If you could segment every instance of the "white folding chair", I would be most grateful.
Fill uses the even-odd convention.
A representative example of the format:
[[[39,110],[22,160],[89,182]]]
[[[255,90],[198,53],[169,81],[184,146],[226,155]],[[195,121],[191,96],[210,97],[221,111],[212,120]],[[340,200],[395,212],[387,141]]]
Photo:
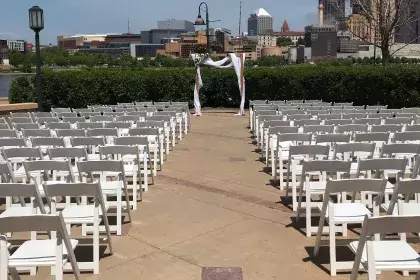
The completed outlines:
[[[120,160],[124,163],[125,177],[132,177],[132,184],[126,184],[129,190],[133,197],[130,201],[130,205],[132,205],[134,211],[137,209],[138,196],[140,201],[142,200],[143,187],[142,183],[143,181],[140,163],[140,151],[138,146],[113,145],[115,146],[100,146],[99,149],[101,160]],[[147,157],[143,156],[142,160],[146,158],[145,166],[147,169]],[[147,170],[142,173],[147,175]],[[145,184],[147,184],[147,179],[145,179]],[[113,174],[114,176],[118,176],[118,174]]]
[[[312,208],[317,208],[317,203],[312,201],[312,195],[324,195],[328,178],[335,178],[340,179],[350,173],[351,163],[347,161],[327,160],[315,160],[313,161],[304,161],[303,164],[303,172],[302,172],[297,211],[297,221],[299,220],[301,213],[301,209],[305,207],[306,219],[306,233],[307,237],[311,236],[313,231],[317,232],[317,227],[313,227],[311,222],[312,214]],[[311,176],[318,176],[318,181],[310,181]],[[306,199],[307,202],[303,203],[303,195]]]
[[[88,154],[88,160],[98,160],[100,159],[99,152],[99,146],[103,146],[105,145],[105,141],[103,137],[75,137],[70,139],[71,141],[71,145],[74,147],[81,147],[85,148]]]
[[[334,151],[333,159],[338,160],[345,160],[351,162],[351,166],[350,175],[354,175],[357,174],[358,168],[358,160],[363,159],[372,159],[374,155],[375,149],[375,143],[346,143],[342,144],[336,144]]]
[[[102,161],[94,161],[78,162],[79,178],[80,182],[87,182],[88,177],[93,182],[97,181],[94,175],[99,175],[99,180],[102,191],[106,198],[111,197],[116,197],[116,202],[105,200],[105,205],[112,207],[116,207],[117,217],[117,225],[110,225],[110,230],[120,236],[122,233],[122,220],[123,210],[125,210],[128,216],[130,222],[132,221],[131,216],[131,210],[125,173],[123,161],[107,160]],[[113,178],[118,179],[115,181],[109,181],[106,179],[111,179]],[[125,205],[123,205],[122,198],[125,200]]]
[[[282,126],[278,127],[271,127],[268,129],[267,136],[265,143],[264,152],[266,153],[261,152],[261,156],[266,159],[266,166],[270,165],[274,159],[274,158],[270,156],[272,155],[271,150],[273,150],[277,149],[277,139],[278,135],[286,133],[298,133],[298,127]]]
[[[105,229],[108,246],[111,254],[113,254],[111,239],[111,234],[107,216],[107,209],[103,200],[103,195],[99,183],[69,183],[71,184],[61,183],[57,184],[45,184],[43,185],[47,200],[52,214],[56,214],[57,210],[57,197],[63,196],[76,198],[76,200],[82,199],[82,203],[70,204],[70,201],[66,202],[65,208],[61,210],[62,216],[67,227],[68,234],[70,235],[71,225],[81,225],[85,227],[89,225],[93,227],[93,262],[78,262],[78,266],[80,270],[93,270],[93,274],[99,274],[99,246],[100,238],[99,234],[100,228],[100,222],[103,221]],[[90,198],[93,198],[94,204],[89,204]],[[69,268],[65,264],[64,268],[65,270]]]
[[[153,154],[153,158],[150,159],[153,161],[153,171],[156,176],[157,173],[157,164],[162,171],[164,160],[164,143],[160,140],[163,140],[163,136],[164,135],[160,134],[159,128],[133,128],[135,129],[130,129],[129,134],[131,136],[147,137],[149,144],[150,153]]]
[[[23,163],[25,161],[38,160],[42,160],[43,158],[41,150],[38,148],[21,147],[17,148],[2,149],[2,153],[4,157],[4,159],[10,162],[12,166],[12,168],[14,175],[17,180],[22,180],[22,182],[26,182],[27,176]]]
[[[361,266],[368,272],[368,280],[377,280],[377,271],[417,271],[416,280],[420,280],[420,261],[419,254],[407,242],[404,233],[411,232],[420,232],[420,216],[390,216],[374,217],[370,218],[366,216],[363,223],[363,228],[358,241],[351,242],[349,246],[351,250],[355,253],[355,257],[350,280],[356,280]],[[380,239],[381,235],[400,233],[400,240],[392,240]]]
[[[386,184],[386,179],[344,179],[342,180],[329,180],[327,183],[323,203],[317,207],[321,212],[314,252],[314,256],[318,255],[321,242],[321,238],[324,231],[324,222],[327,221],[328,225],[330,260],[330,272],[331,276],[336,276],[337,270],[350,270],[352,267],[352,262],[337,262],[336,257],[336,227],[341,224],[343,236],[347,236],[347,224],[362,224],[366,215],[370,216],[379,216],[379,206],[382,200]],[[365,204],[356,201],[356,195],[362,192],[371,192],[377,194],[373,208],[373,212],[370,211]],[[348,194],[352,194],[352,199],[350,203],[341,198]],[[334,203],[332,196],[337,197],[338,202]]]
[[[289,196],[290,186],[290,176],[292,182],[291,186],[292,192],[292,205],[293,211],[297,211],[298,205],[297,192],[298,188],[298,184],[297,177],[303,175],[303,168],[302,164],[304,159],[328,159],[329,152],[330,148],[328,145],[300,145],[298,146],[290,146],[289,151],[288,163],[287,167],[286,190],[286,198],[290,197]]]
[[[77,280],[81,279],[81,277],[74,254],[74,250],[78,244],[78,240],[70,239],[67,232],[62,215],[59,213],[56,215],[37,215],[13,217],[0,217],[0,233],[5,232],[18,232],[39,231],[56,232],[56,238],[52,239],[46,239],[38,240],[34,239],[26,241],[9,257],[8,263],[8,267],[15,279],[19,279],[16,268],[40,267],[43,266],[54,268],[55,272],[55,280],[63,280],[63,269],[69,261],[70,262],[73,273]]]

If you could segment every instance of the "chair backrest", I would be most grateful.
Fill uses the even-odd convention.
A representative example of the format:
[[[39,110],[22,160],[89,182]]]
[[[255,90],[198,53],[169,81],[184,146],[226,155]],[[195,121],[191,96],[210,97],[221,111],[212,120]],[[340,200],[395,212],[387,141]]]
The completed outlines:
[[[153,101],[143,101],[141,102],[135,102],[134,101],[135,105],[144,106],[153,105]]]
[[[78,128],[81,129],[90,129],[103,128],[103,123],[101,122],[80,122],[82,123],[78,123]]]
[[[83,173],[84,172],[88,173],[97,172],[119,172],[125,175],[124,172],[124,166],[122,161],[112,160],[102,160],[100,161],[88,161],[78,162],[78,167],[79,173]]]
[[[86,133],[84,129],[57,129],[57,131],[56,132],[58,137],[82,137],[86,136]]]
[[[10,116],[13,118],[31,118],[31,116],[29,112],[22,113],[16,112],[10,112]]]
[[[148,145],[148,138],[146,137],[132,136],[128,136],[130,137],[117,137],[114,139],[115,145]]]
[[[385,124],[393,124],[404,125],[402,124],[410,125],[413,121],[413,119],[409,117],[396,117],[394,118],[389,118],[385,119]]]
[[[133,115],[127,115],[125,116],[120,116],[116,117],[116,121],[119,122],[135,122],[139,121],[139,116]],[[142,113],[144,112],[140,112],[138,113]],[[143,116],[146,117],[146,116],[147,115]]]
[[[41,213],[45,214],[45,209],[43,206],[43,204],[38,187],[38,186],[35,182],[30,184],[24,183],[0,183],[0,197],[16,197],[20,198],[20,202],[21,206],[25,207],[27,202],[22,198],[30,197],[35,199],[35,203],[33,203],[34,210],[38,207],[41,211]],[[34,211],[33,214],[37,213]]]
[[[312,118],[312,116],[311,115],[301,114],[298,114],[294,115],[287,115],[287,119],[292,121],[301,120],[308,120]]]
[[[345,125],[338,125],[337,128],[337,133],[346,133],[351,132],[349,133],[360,132],[367,132],[368,130],[368,125],[364,124],[349,124]]]
[[[334,126],[343,125],[347,125],[352,123],[352,120],[350,119],[327,119],[329,120],[325,120],[325,125],[336,125]]]
[[[86,122],[86,119],[83,117],[63,117],[63,122],[74,123],[81,123]]]
[[[71,112],[71,109],[69,108],[51,108],[51,112],[55,114],[60,113]]]
[[[24,137],[51,137],[51,133],[49,129],[23,129],[22,132]]]
[[[129,131],[129,135],[132,136],[158,136],[159,134],[159,129],[157,128],[131,128]]]
[[[65,148],[61,147],[59,148],[52,148],[48,149],[48,153],[50,158],[53,159],[66,159],[64,158],[71,159],[82,159],[80,158],[87,159],[88,157],[87,152],[85,147],[73,147]]]
[[[80,115],[82,117],[91,119],[90,118],[93,116],[101,116],[101,112],[81,112]]]
[[[407,159],[405,158],[400,159],[394,158],[381,158],[377,159],[372,159],[360,160],[358,164],[358,178],[360,175],[360,171],[377,171],[392,170],[396,170],[399,172],[404,173],[406,168],[407,163]],[[377,177],[381,174],[376,174]]]
[[[341,107],[346,106],[353,106],[353,102],[334,102],[333,106],[335,107],[337,106]]]
[[[105,144],[104,138],[102,137],[75,137],[70,139],[73,147],[84,146],[104,146]]]
[[[356,124],[360,124],[375,125],[380,125],[381,123],[381,119],[379,118],[367,118],[365,119],[358,119],[354,120],[355,125]]]
[[[90,108],[86,108],[74,109],[73,107],[72,111],[79,115],[81,115],[83,113],[88,113],[92,112]]]
[[[313,116],[316,116],[321,114],[325,114],[325,110],[319,109],[313,110],[315,109],[309,109],[308,108],[307,113]]]
[[[165,125],[163,121],[146,121],[142,122],[137,122],[137,128],[164,128]]]
[[[334,129],[334,126],[332,125],[309,125],[303,127],[303,132],[306,133],[333,133]]]
[[[89,129],[88,131],[88,135],[92,137],[103,136],[109,136],[116,137],[118,136],[118,132],[117,129],[111,128],[100,128],[96,129]]]
[[[420,144],[403,143],[399,143],[397,144],[384,144],[381,149],[381,157],[386,156],[390,156],[388,157],[398,154],[405,154],[403,155],[410,154],[416,154],[420,153]]]
[[[128,112],[127,111],[126,116],[131,116],[129,117],[135,116],[138,118],[136,119],[141,118],[146,118],[147,116],[147,112],[142,111],[140,112],[136,111],[138,112]],[[124,117],[122,120],[118,120],[118,116],[117,118],[117,121],[129,121],[129,119],[126,119],[124,120]],[[122,115],[121,117],[123,117]]]
[[[123,112],[121,113],[130,112],[134,112],[135,110],[135,108],[129,108],[125,107],[127,108],[115,108],[115,112]]]
[[[13,138],[17,137],[17,135],[16,130],[4,129],[0,129],[0,138]]]
[[[354,141],[357,142],[374,142],[372,141],[379,142],[388,142],[389,138],[389,132],[376,132],[372,133],[355,133]]]
[[[168,116],[156,116],[155,115],[145,118],[149,121],[163,121],[169,123],[171,121],[172,117]]]
[[[74,179],[70,163],[70,160],[61,161],[57,160],[39,160],[35,161],[27,161],[23,162],[28,180],[32,176],[31,173],[35,171],[45,171],[44,174],[44,180],[48,182],[49,171],[63,171],[67,172],[68,176],[67,177],[68,182],[74,182]]]
[[[34,147],[65,147],[65,143],[63,139],[64,138],[48,137],[36,137],[31,139],[32,145]]]
[[[338,173],[336,172],[350,173],[351,164],[352,163],[348,161],[328,160],[316,160],[306,161],[306,159],[303,163],[303,175],[307,174],[309,172],[325,172]],[[302,176],[302,178],[304,177],[306,176]]]
[[[342,193],[345,192],[349,193],[360,192],[370,192],[377,193],[383,195],[386,186],[387,180],[385,179],[372,179],[359,178],[355,179],[345,179],[335,180],[337,179],[328,180],[326,187],[325,194],[327,198],[330,194]],[[329,202],[329,199],[324,199],[324,204]]]
[[[115,145],[111,146],[100,146],[99,149],[99,154],[100,152],[101,159],[105,160],[108,159],[108,156],[113,155],[122,155],[120,156],[129,155],[135,155],[137,158],[137,165],[139,162],[139,150],[138,146],[134,145],[135,146],[129,145]],[[113,158],[116,159],[118,158]]]
[[[6,123],[0,123],[0,130],[3,129],[10,129],[10,126]]]
[[[293,156],[308,155],[313,157],[318,156],[323,156],[328,157],[330,149],[330,145],[298,145],[294,146],[290,146],[289,149],[289,159]]]
[[[36,121],[37,122],[42,125],[44,124],[56,122],[59,122],[59,119],[55,117],[40,117],[42,118],[37,118]]]
[[[347,134],[317,134],[316,137],[316,144],[321,143],[349,143],[351,135]]]
[[[37,123],[14,123],[14,126],[16,130],[21,131],[23,129],[39,129],[39,124]]]
[[[420,131],[420,124],[416,124],[412,125],[407,125],[406,127],[406,131]]]
[[[26,147],[26,144],[25,139],[21,138],[0,138],[0,147]]]
[[[331,114],[319,114],[317,118],[321,120],[333,120],[333,119],[335,120],[342,119],[342,118],[341,114],[333,113]]]
[[[22,123],[33,123],[33,121],[31,117],[27,116],[28,117],[12,117],[10,118],[10,122],[15,124]]]
[[[42,159],[42,154],[40,149],[38,148],[21,147],[17,148],[12,148],[4,149],[2,150],[4,157],[6,160],[14,158],[31,158]]]
[[[74,112],[63,112],[59,113],[56,113],[57,117],[60,118],[70,118],[77,117],[77,114]]]
[[[105,116],[91,116],[90,120],[92,121],[90,122],[109,122],[113,121],[113,117],[112,116],[108,116],[104,115]]]
[[[306,126],[313,126],[320,125],[321,121],[322,120],[295,120],[294,122],[294,126],[299,126],[297,127]]]
[[[290,115],[288,116],[294,115],[298,115],[303,114],[303,111],[299,110],[297,107],[292,109],[281,108],[281,110],[279,107],[279,113],[281,113],[281,115]]]
[[[343,154],[343,158],[346,160],[350,160],[350,157],[344,156],[345,155],[357,153],[361,152],[365,152],[369,153],[369,154],[368,158],[372,158],[375,150],[375,143],[346,143],[342,144],[336,144],[335,148],[334,149],[334,154],[333,158],[337,160],[337,154]]]
[[[50,122],[52,123],[47,123],[46,126],[47,128],[52,129],[69,129],[70,131],[71,127],[70,123],[60,122]]]
[[[387,212],[388,215],[392,215],[394,212],[395,207],[398,202],[401,198],[401,195],[404,195],[404,203],[400,204],[408,203],[412,197],[412,196],[420,193],[420,179],[403,179],[399,177],[397,179],[396,185],[393,192],[392,198],[391,198]],[[404,213],[399,213],[399,215],[404,215]],[[403,207],[404,209],[404,205],[400,205]]]
[[[268,120],[270,121],[265,120],[263,123],[263,127],[266,128],[270,127],[285,126],[290,126],[290,121],[276,120]],[[279,117],[281,117],[280,115]]]
[[[106,122],[105,124],[105,128],[109,128],[124,129],[128,129],[132,127],[131,123],[127,122]]]
[[[298,133],[299,128],[297,127],[283,126],[279,126],[281,127],[270,127],[268,130],[268,135],[270,135],[282,133]]]
[[[398,132],[394,134],[393,142],[397,142],[416,141],[420,141],[420,130],[418,131],[399,132]]]
[[[397,113],[396,114],[396,118],[402,118],[400,117],[406,118],[410,118],[412,120],[416,119],[416,117],[420,114],[416,113],[407,113],[399,112]]]
[[[395,124],[387,124],[383,125],[373,125],[371,131],[374,132],[389,132],[393,133],[394,132],[398,132],[402,131],[403,127],[403,125]]]
[[[311,142],[312,138],[312,134],[310,133],[285,133],[283,134],[279,134],[277,140],[279,142],[290,142],[288,141],[295,142],[303,143],[307,142],[308,145]]]

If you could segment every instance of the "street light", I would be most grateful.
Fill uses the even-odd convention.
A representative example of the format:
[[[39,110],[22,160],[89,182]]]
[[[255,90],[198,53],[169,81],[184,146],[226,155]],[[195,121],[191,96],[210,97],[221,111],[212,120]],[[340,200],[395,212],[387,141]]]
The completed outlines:
[[[210,53],[210,41],[209,36],[210,38],[209,31],[209,23],[210,23],[208,10],[208,6],[206,2],[202,2],[199,6],[199,11],[197,19],[195,21],[194,25],[201,26],[206,26],[206,30],[207,48],[207,53]],[[201,9],[202,5],[205,5],[206,19],[205,21],[201,16]]]
[[[44,27],[44,21],[43,10],[38,6],[34,6],[29,9],[29,26],[35,33],[36,56],[36,92],[38,107],[38,111],[43,111],[43,107],[41,91],[41,63],[40,48],[39,33]]]

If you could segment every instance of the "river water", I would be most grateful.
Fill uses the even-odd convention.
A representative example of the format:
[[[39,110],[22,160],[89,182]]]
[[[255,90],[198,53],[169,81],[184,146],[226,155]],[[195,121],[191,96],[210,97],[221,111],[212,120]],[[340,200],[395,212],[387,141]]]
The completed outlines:
[[[0,74],[0,97],[8,97],[9,95],[9,91],[10,83],[20,75],[8,75],[10,74],[4,75]]]

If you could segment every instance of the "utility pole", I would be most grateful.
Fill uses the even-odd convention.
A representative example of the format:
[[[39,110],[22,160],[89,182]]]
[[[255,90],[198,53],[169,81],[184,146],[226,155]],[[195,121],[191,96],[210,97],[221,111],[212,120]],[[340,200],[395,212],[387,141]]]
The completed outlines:
[[[239,32],[238,36],[241,36],[241,24],[242,10],[242,1],[240,1],[240,5],[239,20]]]

